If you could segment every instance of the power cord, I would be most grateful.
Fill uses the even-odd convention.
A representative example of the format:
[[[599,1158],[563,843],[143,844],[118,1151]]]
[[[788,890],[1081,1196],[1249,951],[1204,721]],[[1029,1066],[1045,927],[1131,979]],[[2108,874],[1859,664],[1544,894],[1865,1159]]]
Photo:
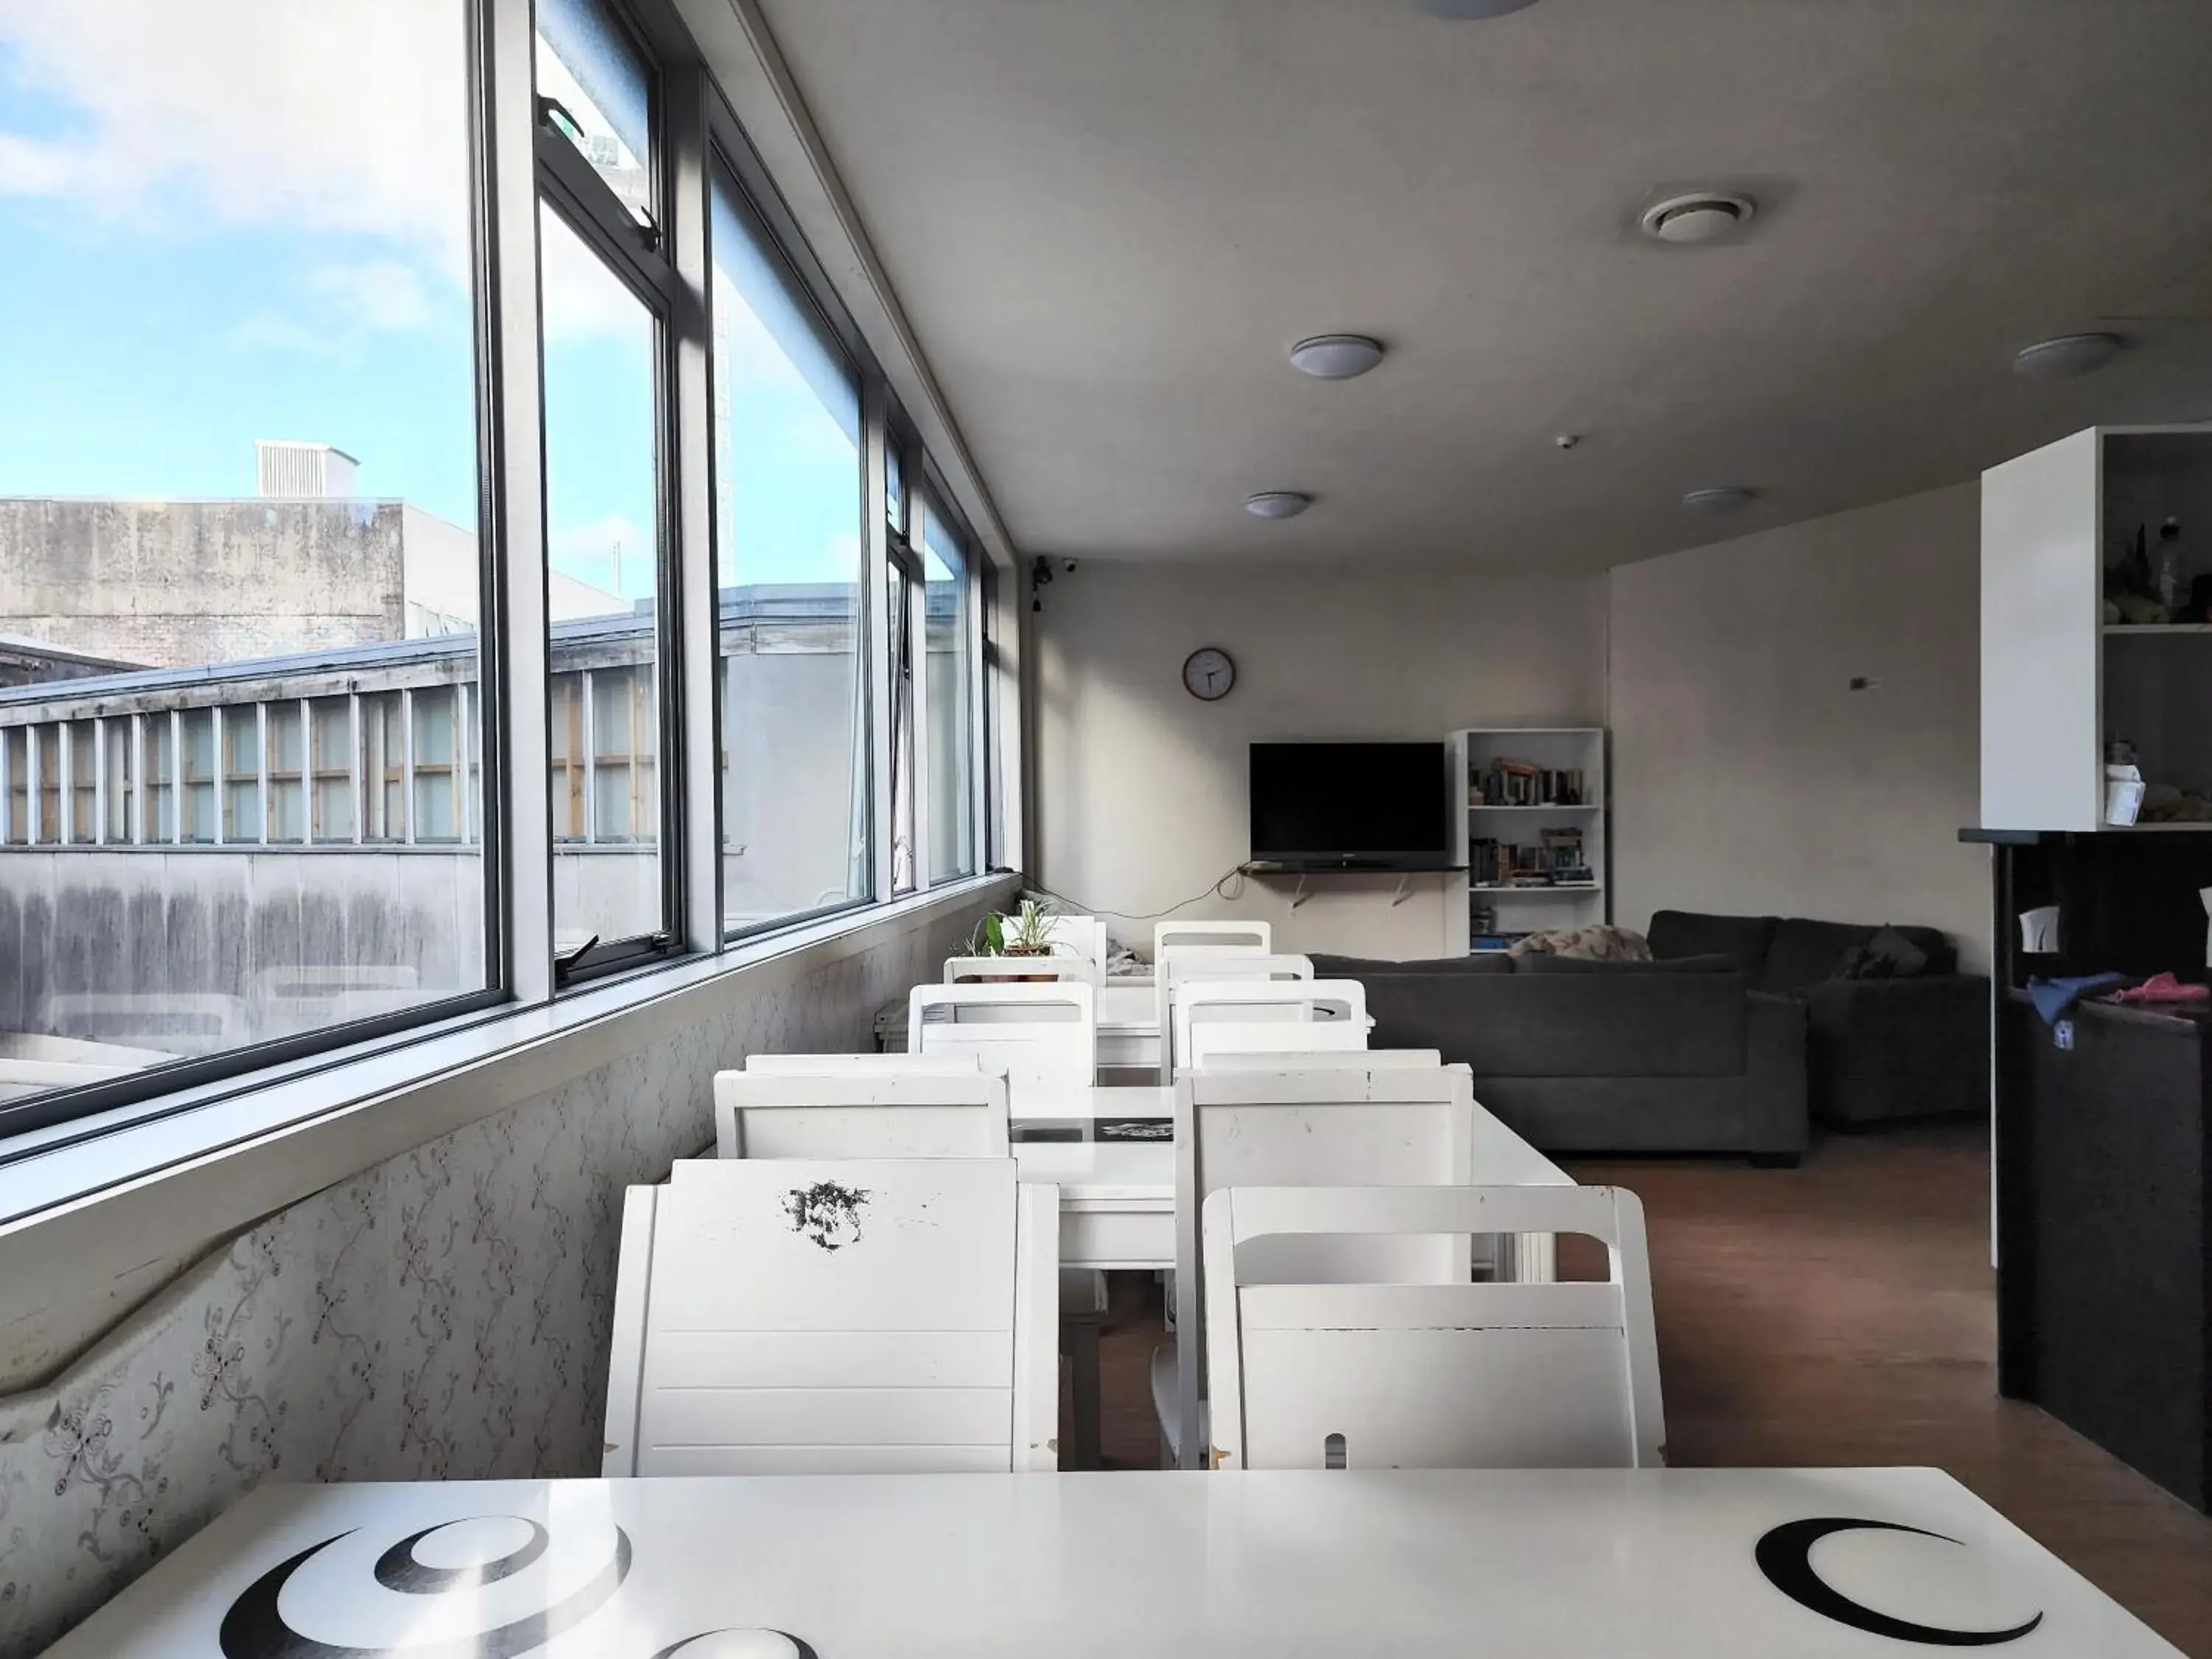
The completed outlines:
[[[1157,921],[1211,897],[1234,902],[1242,896],[1248,865],[1240,863],[1231,867],[1202,890],[1163,909],[1149,913],[1127,913],[1094,907],[1040,883],[1030,882],[1028,886],[1066,905],[1076,913],[1097,915],[1111,915],[1126,921]]]

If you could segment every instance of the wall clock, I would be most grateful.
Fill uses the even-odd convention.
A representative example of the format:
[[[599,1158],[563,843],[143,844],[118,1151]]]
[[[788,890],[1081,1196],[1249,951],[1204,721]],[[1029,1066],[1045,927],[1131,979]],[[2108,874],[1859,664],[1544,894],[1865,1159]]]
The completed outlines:
[[[1218,647],[1205,647],[1193,652],[1182,666],[1183,685],[1192,696],[1206,702],[1218,701],[1226,696],[1235,684],[1236,667],[1228,654]]]

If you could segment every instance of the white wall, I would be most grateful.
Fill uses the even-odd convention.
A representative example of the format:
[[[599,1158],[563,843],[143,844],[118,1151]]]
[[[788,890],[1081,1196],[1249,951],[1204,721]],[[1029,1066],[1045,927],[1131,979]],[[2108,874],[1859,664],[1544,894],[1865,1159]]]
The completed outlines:
[[[1615,920],[1640,928],[1656,908],[1673,908],[1935,925],[1958,937],[1969,965],[1988,966],[1987,854],[1955,840],[1978,814],[1978,493],[1969,483],[1613,570],[1610,579],[1609,722],[1613,736]],[[1851,691],[1856,676],[1879,678],[1878,688]]]
[[[1085,563],[1046,588],[1037,631],[1037,850],[1031,874],[1057,893],[1108,916],[1117,936],[1149,942],[1151,922],[1122,920],[1196,896],[1249,855],[1246,754],[1253,740],[1310,738],[1440,739],[1450,728],[1480,724],[1593,722],[1604,703],[1604,579],[1484,579],[1386,568],[1360,571]],[[1285,948],[1401,957],[1436,956],[1445,948],[1444,878],[1419,876],[1407,902],[1393,908],[1395,878],[1338,877],[1315,880],[1308,902],[1292,912],[1289,881],[1249,879],[1234,899],[1191,905],[1189,913],[1267,917]],[[1181,663],[1202,644],[1224,648],[1237,665],[1237,688],[1220,703],[1201,704],[1182,689]]]

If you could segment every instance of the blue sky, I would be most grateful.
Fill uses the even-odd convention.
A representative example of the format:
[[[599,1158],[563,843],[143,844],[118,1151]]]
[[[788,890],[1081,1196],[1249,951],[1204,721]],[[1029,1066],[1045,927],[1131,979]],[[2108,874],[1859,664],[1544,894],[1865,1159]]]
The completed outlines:
[[[327,0],[276,31],[251,1],[0,0],[0,494],[143,497],[251,495],[256,438],[328,441],[359,459],[363,494],[404,499],[462,526],[474,526],[477,484],[458,0]],[[550,539],[555,567],[599,586],[613,586],[612,544],[623,542],[623,596],[649,592],[653,492],[650,330],[626,296],[548,242],[545,261]],[[852,580],[858,543],[857,459],[845,429],[726,283],[716,283],[731,431],[722,582]]]

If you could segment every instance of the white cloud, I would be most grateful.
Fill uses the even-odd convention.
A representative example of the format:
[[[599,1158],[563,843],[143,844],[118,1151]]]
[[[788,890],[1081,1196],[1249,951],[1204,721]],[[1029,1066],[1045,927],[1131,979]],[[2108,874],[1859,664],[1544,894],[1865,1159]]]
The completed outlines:
[[[650,536],[623,514],[616,513],[582,525],[556,529],[550,538],[554,557],[563,563],[607,559],[618,544],[627,558],[643,553],[650,559],[653,544]]]
[[[349,362],[358,361],[360,354],[356,339],[349,333],[319,328],[299,318],[277,311],[265,310],[251,313],[230,329],[227,337],[232,343],[250,349],[283,352],[318,358]]]
[[[604,337],[627,337],[650,345],[653,326],[651,317],[638,299],[550,209],[539,209],[542,327],[549,343]]]
[[[417,270],[397,259],[383,258],[351,264],[327,264],[312,272],[307,279],[310,290],[328,300],[335,312],[360,328],[374,331],[404,331],[423,327],[434,319],[434,305]]]
[[[190,227],[208,219],[374,234],[428,250],[456,280],[467,272],[469,196],[463,0],[0,0],[0,40],[23,83],[76,112],[77,128],[58,137],[8,131],[0,113],[0,193],[67,195],[90,212],[142,224]]]

